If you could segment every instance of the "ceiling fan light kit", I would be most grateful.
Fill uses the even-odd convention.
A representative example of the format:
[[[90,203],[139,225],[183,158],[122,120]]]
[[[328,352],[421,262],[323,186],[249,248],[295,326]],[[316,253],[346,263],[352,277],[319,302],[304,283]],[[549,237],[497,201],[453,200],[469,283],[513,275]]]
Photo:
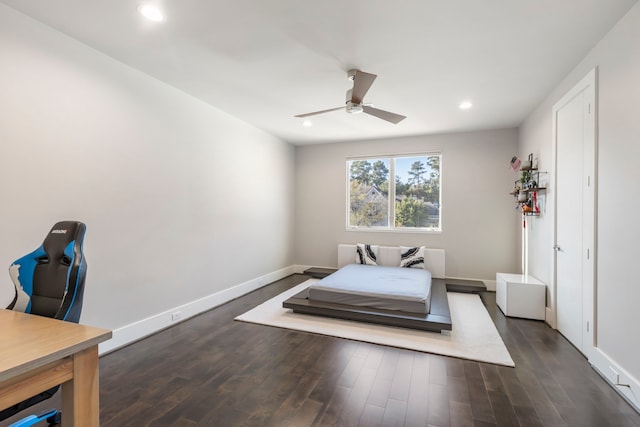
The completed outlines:
[[[353,81],[353,87],[347,91],[345,107],[339,107],[302,114],[294,116],[302,118],[339,110],[344,108],[347,113],[352,114],[365,113],[392,123],[396,124],[406,118],[405,116],[375,108],[370,104],[363,104],[364,97],[375,80],[377,75],[361,71],[356,69],[352,69],[347,72],[347,76],[349,80]]]

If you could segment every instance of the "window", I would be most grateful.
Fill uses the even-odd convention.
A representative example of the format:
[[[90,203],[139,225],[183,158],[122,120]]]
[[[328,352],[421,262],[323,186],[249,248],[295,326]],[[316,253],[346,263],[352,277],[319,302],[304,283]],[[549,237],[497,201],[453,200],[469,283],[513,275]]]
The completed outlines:
[[[348,229],[360,229],[441,231],[440,204],[441,197],[440,190],[440,154],[418,155],[357,159],[347,160],[348,182]],[[393,176],[394,180],[389,179]]]

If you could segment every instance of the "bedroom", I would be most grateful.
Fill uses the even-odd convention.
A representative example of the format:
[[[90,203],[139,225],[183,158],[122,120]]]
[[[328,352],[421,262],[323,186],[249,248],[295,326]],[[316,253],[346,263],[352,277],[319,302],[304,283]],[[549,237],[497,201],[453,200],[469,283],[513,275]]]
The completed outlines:
[[[86,247],[90,273],[82,321],[117,330],[111,345],[118,346],[169,325],[168,314],[184,304],[183,315],[218,304],[286,275],[301,265],[333,266],[338,242],[375,239],[382,244],[409,244],[414,237],[364,233],[356,238],[344,230],[344,161],[347,156],[439,149],[444,157],[443,196],[445,232],[425,238],[426,244],[448,250],[448,275],[493,280],[496,271],[511,271],[519,269],[519,221],[508,193],[513,179],[506,165],[513,154],[537,153],[541,164],[551,165],[551,109],[554,103],[595,65],[600,69],[598,247],[598,339],[609,361],[637,387],[639,341],[619,325],[637,325],[640,321],[635,306],[640,296],[634,273],[624,266],[635,265],[639,230],[632,213],[638,211],[638,201],[627,196],[638,175],[636,168],[639,107],[633,101],[638,98],[640,6],[636,5],[589,53],[573,64],[519,127],[467,131],[295,147],[26,17],[2,4],[0,8],[2,56],[0,149],[3,207],[0,250],[0,265],[7,265],[41,241],[43,233],[58,219],[79,217],[88,224]],[[550,284],[550,225],[542,220],[531,240],[531,273]],[[228,181],[227,176],[243,175],[243,181]],[[375,85],[384,86],[383,74]],[[0,285],[9,286],[8,276]]]

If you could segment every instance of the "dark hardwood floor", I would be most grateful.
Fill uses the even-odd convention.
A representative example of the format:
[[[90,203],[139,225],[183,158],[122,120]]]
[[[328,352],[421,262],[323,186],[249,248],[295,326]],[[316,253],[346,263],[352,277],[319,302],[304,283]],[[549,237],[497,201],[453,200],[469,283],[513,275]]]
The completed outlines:
[[[101,420],[103,427],[150,426],[443,426],[640,426],[640,416],[593,370],[582,356],[565,339],[542,322],[504,317],[495,304],[495,293],[483,293],[482,298],[516,364],[516,369],[235,321],[234,317],[306,279],[304,275],[294,275],[100,358]]]

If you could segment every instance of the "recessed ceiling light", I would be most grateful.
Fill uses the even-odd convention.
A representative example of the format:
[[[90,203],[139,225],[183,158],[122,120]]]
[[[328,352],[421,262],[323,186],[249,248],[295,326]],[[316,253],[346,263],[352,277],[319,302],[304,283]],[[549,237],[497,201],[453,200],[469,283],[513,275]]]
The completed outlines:
[[[459,106],[460,109],[465,110],[469,109],[474,105],[469,101],[464,101],[460,103]]]
[[[138,11],[141,15],[150,20],[155,22],[159,22],[164,21],[164,16],[161,10],[157,6],[150,4],[142,4],[138,6]]]
[[[309,120],[304,120],[302,125],[306,127],[308,127],[312,126],[312,122]]]

